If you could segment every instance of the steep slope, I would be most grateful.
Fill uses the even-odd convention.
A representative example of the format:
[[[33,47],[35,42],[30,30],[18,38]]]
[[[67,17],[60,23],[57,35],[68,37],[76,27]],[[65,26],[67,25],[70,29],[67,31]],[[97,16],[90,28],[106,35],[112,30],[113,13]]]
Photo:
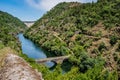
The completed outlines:
[[[52,55],[53,53],[58,56],[60,55],[64,55],[71,54],[72,56],[69,61],[74,65],[78,66],[80,71],[80,72],[84,72],[91,68],[92,68],[96,65],[104,64],[103,65],[105,70],[112,71],[116,71],[116,69],[119,73],[120,49],[120,13],[120,0],[98,0],[98,2],[96,3],[91,3],[83,4],[75,2],[67,3],[61,3],[56,6],[48,12],[40,19],[30,28],[26,31],[25,36],[29,38],[40,45],[40,46],[49,51],[50,51]]]
[[[17,18],[12,16],[12,15],[9,14],[5,12],[0,11],[0,43],[6,46],[8,46],[12,48],[17,48],[15,49],[19,48],[17,46],[17,41],[16,43],[17,39],[16,37],[17,33],[18,33],[25,30],[26,28],[25,24]]]
[[[16,53],[16,54],[20,52],[21,52],[20,49],[20,44],[17,38],[17,33],[18,33],[25,30],[26,28],[26,27],[23,22],[18,19],[19,18],[14,17],[11,15],[5,12],[0,11],[0,66],[1,68],[1,63],[3,62],[1,62],[3,58],[4,58],[6,54],[12,53]]]
[[[29,64],[22,59],[24,54],[20,54],[22,53],[21,50],[21,46],[19,40],[18,42],[17,34],[21,32],[24,32],[26,29],[27,28],[25,24],[17,18],[5,12],[0,11],[0,80],[42,80],[42,76],[41,76],[40,72],[35,71]],[[27,58],[26,56],[27,61],[29,60],[28,56]],[[18,57],[21,56],[22,58]],[[35,63],[36,62],[32,63],[35,64]]]
[[[0,26],[9,26],[14,32],[14,30],[19,31],[21,30],[21,31],[26,28],[25,24],[16,17],[13,16],[6,12],[0,11]],[[16,29],[17,29],[18,30],[16,30]]]
[[[119,6],[119,1],[113,1],[107,2],[107,0],[105,1],[100,1],[97,3],[87,4],[73,3],[62,3],[58,5],[46,14],[31,27],[26,33],[29,37],[32,36],[32,40],[38,43],[42,46],[50,50],[55,52],[57,51],[57,55],[60,55],[62,54],[61,50],[59,51],[59,50],[61,46],[72,48],[72,44],[73,46],[76,45],[72,42],[77,42],[80,44],[84,47],[85,43],[83,44],[82,42],[78,42],[79,41],[79,37],[82,38],[81,36],[86,36],[86,39],[90,37],[94,39],[95,38],[101,37],[105,37],[116,34],[117,33],[111,30],[113,30],[120,25],[120,19],[119,21],[120,16],[119,11],[120,13]],[[100,8],[101,4],[104,7]],[[57,45],[55,50],[54,48],[54,46]],[[59,45],[58,43],[59,41]],[[55,40],[52,40],[53,39]],[[58,53],[59,52],[59,54]]]

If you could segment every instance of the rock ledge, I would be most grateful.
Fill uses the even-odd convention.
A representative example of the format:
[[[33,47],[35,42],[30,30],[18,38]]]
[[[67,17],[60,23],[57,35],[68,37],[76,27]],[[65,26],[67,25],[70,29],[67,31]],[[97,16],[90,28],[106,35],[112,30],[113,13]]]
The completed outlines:
[[[38,72],[31,68],[29,64],[24,60],[18,56],[13,54],[9,54],[5,57],[4,62],[4,63],[1,70],[0,71],[0,80],[44,80],[42,78],[42,74]]]

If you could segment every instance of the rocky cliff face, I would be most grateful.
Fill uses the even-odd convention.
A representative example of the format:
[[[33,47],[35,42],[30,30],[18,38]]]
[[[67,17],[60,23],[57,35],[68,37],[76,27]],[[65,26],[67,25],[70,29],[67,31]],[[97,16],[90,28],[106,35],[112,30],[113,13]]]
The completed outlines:
[[[41,73],[38,72],[31,68],[29,64],[24,61],[23,59],[16,55],[12,54],[8,54],[5,58],[3,63],[4,63],[0,71],[0,80],[43,80],[42,77]]]

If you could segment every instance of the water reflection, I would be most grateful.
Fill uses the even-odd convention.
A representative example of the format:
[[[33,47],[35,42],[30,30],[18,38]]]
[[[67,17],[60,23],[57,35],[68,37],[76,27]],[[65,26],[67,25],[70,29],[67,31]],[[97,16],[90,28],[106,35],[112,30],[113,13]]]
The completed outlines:
[[[35,44],[30,40],[24,37],[22,33],[21,32],[18,36],[20,43],[21,41],[22,48],[22,52],[27,55],[27,56],[31,58],[38,59],[47,58],[46,54],[44,53],[42,49]],[[46,66],[50,67],[54,66],[54,63],[50,61],[49,61],[45,63],[46,65]]]

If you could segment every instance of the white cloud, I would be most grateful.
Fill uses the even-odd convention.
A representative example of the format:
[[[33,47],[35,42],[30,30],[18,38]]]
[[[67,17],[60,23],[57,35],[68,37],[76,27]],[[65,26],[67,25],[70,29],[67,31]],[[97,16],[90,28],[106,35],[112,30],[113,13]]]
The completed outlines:
[[[45,10],[49,10],[59,3],[62,2],[70,2],[75,1],[75,2],[80,0],[43,0],[41,1],[41,5]]]
[[[31,6],[35,8],[47,11],[54,7],[56,5],[61,2],[77,2],[75,1],[84,3],[87,2],[92,2],[93,0],[26,0],[27,3]],[[94,0],[95,1],[97,0]]]

